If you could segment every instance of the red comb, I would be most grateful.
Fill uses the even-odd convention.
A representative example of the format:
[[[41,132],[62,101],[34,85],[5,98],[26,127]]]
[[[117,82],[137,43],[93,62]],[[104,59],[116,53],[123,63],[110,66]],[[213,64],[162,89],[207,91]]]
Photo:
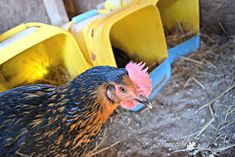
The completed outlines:
[[[148,67],[144,69],[145,65],[145,63],[143,62],[138,63],[130,62],[125,67],[128,72],[128,74],[131,80],[137,85],[138,89],[144,96],[148,96],[151,92],[151,80],[149,75],[147,71],[148,69]]]

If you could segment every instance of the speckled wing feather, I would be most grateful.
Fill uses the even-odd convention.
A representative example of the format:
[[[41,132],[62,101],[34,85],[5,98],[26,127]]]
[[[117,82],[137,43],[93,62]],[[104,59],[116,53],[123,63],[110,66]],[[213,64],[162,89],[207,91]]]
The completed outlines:
[[[27,127],[24,127],[33,122],[37,114],[42,108],[43,101],[47,100],[49,96],[51,91],[55,88],[54,86],[39,84],[40,85],[24,86],[19,87],[0,93],[0,154],[2,155],[5,153],[9,155],[12,153],[14,153],[20,143],[23,142],[24,138],[28,133]]]

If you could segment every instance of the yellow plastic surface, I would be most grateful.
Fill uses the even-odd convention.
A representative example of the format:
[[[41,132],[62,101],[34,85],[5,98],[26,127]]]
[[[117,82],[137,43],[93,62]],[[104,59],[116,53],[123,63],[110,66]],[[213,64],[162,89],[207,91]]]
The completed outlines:
[[[159,0],[157,1],[159,2],[155,1],[155,5],[157,2],[157,7],[158,7],[160,12],[163,25],[169,30],[170,29],[179,23],[183,25],[188,31],[194,31],[198,33],[199,33],[199,0]]]
[[[37,23],[26,23],[18,26],[8,31],[0,36],[0,42],[3,42],[8,39],[12,37],[18,33],[31,27],[36,27],[36,31],[33,32],[11,43],[0,50],[0,92],[20,85],[29,84],[36,82],[36,81],[44,78],[44,76],[48,74],[50,68],[54,68],[56,69],[58,65],[63,65],[67,71],[69,75],[70,79],[75,77],[90,67],[90,66],[85,60],[76,42],[72,36],[67,32],[60,28],[43,24]]]
[[[140,4],[143,3],[152,3],[153,5],[157,5],[157,6],[160,11],[161,16],[163,25],[169,30],[173,27],[178,23],[181,23],[187,30],[192,31],[199,32],[199,0],[106,0],[104,4],[104,12],[110,12],[110,10],[114,10],[122,7],[132,3]]]
[[[157,62],[159,63],[167,57],[167,49],[161,21],[159,13],[157,8],[153,4],[149,3],[136,3],[116,10],[108,14],[102,14],[88,19],[72,26],[71,30],[70,30],[76,39],[87,61],[94,66],[97,65],[107,65],[116,66],[115,58],[114,57],[112,47],[113,46],[120,49],[125,52],[133,59],[140,61],[144,61],[148,63]]]

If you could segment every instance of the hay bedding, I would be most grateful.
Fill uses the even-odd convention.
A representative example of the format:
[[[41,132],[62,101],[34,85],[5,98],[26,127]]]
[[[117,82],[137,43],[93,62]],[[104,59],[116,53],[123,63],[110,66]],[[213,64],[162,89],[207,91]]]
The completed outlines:
[[[169,30],[164,27],[165,29],[166,42],[167,42],[168,49],[176,46],[181,43],[182,43],[187,40],[191,38],[197,34],[195,31],[191,30],[187,30],[185,26],[184,28],[184,25],[180,23],[177,23],[176,25]]]
[[[71,79],[71,77],[68,72],[66,68],[62,63],[59,63],[55,65],[51,65],[47,68],[48,72],[44,77],[43,79],[38,80],[35,82],[33,83],[38,84],[48,84],[55,85],[57,86],[62,85],[70,81]]]

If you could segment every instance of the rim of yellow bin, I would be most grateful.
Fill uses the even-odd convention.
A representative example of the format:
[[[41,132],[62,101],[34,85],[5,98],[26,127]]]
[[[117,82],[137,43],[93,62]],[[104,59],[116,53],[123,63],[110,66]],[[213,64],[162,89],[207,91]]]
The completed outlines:
[[[7,46],[2,49],[0,55],[0,65],[19,54],[25,50],[35,45],[36,44],[46,40],[54,36],[58,35],[63,34],[70,38],[70,42],[72,42],[74,46],[75,50],[76,48],[79,54],[80,51],[82,55],[82,53],[78,45],[75,40],[71,35],[69,32],[67,32],[61,28],[58,27],[45,24],[41,23],[34,22],[30,23],[25,23],[17,26],[0,35],[0,42],[1,42],[9,38],[18,33],[27,29],[31,27],[37,27],[39,28],[35,31],[40,31],[40,35],[39,35],[36,33],[32,33],[27,35],[27,38],[22,37],[24,38],[15,41],[11,44],[14,44],[14,47],[17,47],[17,51],[13,50],[11,46]],[[82,60],[87,63],[87,68],[91,67],[90,66],[86,61],[84,57],[83,56]],[[23,42],[27,42],[27,44],[22,44]],[[30,40],[27,39],[30,38]]]

